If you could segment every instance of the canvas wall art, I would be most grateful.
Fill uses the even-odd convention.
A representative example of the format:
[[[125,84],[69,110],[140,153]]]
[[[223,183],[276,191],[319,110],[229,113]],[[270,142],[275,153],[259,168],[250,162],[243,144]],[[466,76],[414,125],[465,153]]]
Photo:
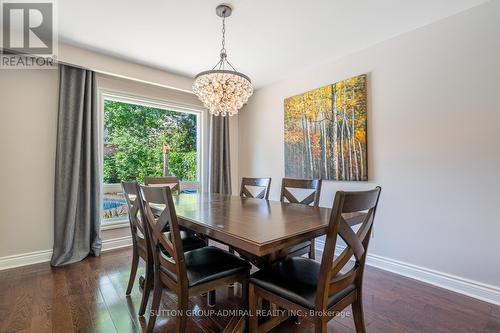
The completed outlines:
[[[321,178],[325,180],[354,181],[368,181],[367,144],[367,75],[360,75],[298,95],[285,99],[284,106],[285,150],[285,176],[296,178]]]

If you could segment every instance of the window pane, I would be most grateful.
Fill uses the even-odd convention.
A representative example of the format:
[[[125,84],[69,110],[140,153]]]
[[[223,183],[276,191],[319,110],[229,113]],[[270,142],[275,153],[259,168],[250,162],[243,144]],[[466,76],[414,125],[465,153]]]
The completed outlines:
[[[145,177],[164,175],[164,162],[163,147],[167,144],[170,148],[168,160],[169,175],[175,175],[182,181],[197,181],[197,163],[198,159],[197,142],[197,127],[198,117],[194,114],[156,108],[112,100],[104,100],[104,160],[103,170],[104,182],[103,219],[126,216],[126,205],[120,205],[124,200],[120,189],[106,184],[117,184],[121,182],[135,180],[142,183]]]

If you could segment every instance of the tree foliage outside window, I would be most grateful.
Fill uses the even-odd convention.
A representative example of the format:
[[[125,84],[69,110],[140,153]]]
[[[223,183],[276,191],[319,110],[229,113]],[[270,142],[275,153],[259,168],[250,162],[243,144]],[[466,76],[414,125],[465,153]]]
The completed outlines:
[[[169,166],[171,175],[177,176],[181,180],[197,181],[197,154],[196,150],[197,144],[197,115],[109,100],[105,100],[104,109],[104,183],[114,183],[135,180],[141,183],[146,176],[163,176],[163,144],[170,145]]]

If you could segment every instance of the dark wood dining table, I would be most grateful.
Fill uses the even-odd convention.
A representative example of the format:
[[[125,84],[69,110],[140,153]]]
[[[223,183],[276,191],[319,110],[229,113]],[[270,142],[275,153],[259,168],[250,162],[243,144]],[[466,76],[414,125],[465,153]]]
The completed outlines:
[[[250,198],[242,198],[238,196],[204,193],[174,195],[173,199],[180,225],[233,248],[256,266],[262,268],[286,256],[289,248],[295,245],[319,236],[326,234],[330,217],[331,209],[290,203]],[[224,332],[239,332],[243,331],[245,324],[244,318],[234,318]],[[360,219],[356,216],[347,216],[348,224],[357,224]]]
[[[286,250],[292,246],[326,233],[331,209],[273,201],[218,194],[199,193],[195,194],[181,194],[173,198],[180,225],[219,242],[230,246],[254,258],[266,259],[254,262],[259,266],[267,262],[275,260],[280,254],[284,255]]]

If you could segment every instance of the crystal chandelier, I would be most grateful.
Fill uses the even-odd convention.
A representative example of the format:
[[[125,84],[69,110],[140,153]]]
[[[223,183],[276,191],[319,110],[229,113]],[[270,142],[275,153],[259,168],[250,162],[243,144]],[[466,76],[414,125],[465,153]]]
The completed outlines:
[[[227,55],[225,47],[225,18],[230,16],[232,11],[231,7],[224,5],[219,5],[216,9],[217,16],[222,17],[222,47],[220,53],[220,61],[210,70],[204,71],[196,75],[193,87],[193,91],[198,97],[211,114],[224,116],[237,114],[239,109],[247,102],[249,97],[253,94],[253,88],[249,77],[239,72],[237,72],[227,59]]]

